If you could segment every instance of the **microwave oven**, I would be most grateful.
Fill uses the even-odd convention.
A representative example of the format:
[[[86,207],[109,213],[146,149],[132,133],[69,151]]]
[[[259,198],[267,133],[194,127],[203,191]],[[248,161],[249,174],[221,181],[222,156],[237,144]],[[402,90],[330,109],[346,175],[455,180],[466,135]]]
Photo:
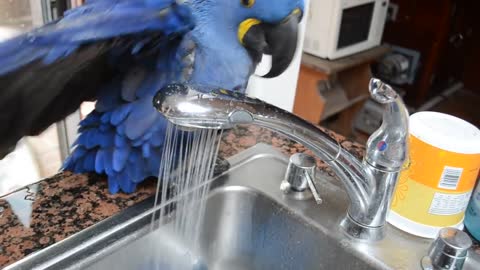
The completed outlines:
[[[389,0],[311,0],[310,5],[306,35],[304,45],[304,51],[319,57],[332,60],[360,52],[374,47],[380,45],[382,37],[389,4]]]

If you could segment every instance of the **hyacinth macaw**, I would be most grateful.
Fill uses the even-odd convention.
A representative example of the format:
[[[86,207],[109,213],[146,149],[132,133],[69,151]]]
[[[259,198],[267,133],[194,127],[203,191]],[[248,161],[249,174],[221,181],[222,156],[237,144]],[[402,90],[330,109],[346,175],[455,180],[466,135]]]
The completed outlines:
[[[165,0],[87,0],[85,5],[67,12],[63,18],[0,44],[0,158],[6,155],[24,135],[37,135],[53,123],[76,111],[82,101],[97,100],[95,110],[80,123],[78,140],[74,143],[74,151],[64,164],[64,169],[76,172],[94,172],[107,175],[110,193],[133,192],[137,184],[148,177],[158,175],[166,125],[166,120],[152,106],[153,95],[170,83],[184,83],[243,91],[263,54],[272,54],[272,70],[264,77],[274,77],[282,73],[289,65],[296,50],[298,25],[304,10],[303,0],[194,0],[185,1]]]

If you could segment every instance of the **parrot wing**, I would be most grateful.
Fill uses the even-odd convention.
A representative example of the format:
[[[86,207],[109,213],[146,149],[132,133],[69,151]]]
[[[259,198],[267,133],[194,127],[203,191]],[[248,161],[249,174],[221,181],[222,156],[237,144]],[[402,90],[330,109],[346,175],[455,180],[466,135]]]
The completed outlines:
[[[113,87],[118,79],[119,73],[127,74],[129,69],[136,63],[158,55],[160,50],[178,46],[182,37],[192,29],[194,25],[189,8],[183,5],[177,4],[175,0],[97,0],[88,2],[83,6],[67,12],[62,19],[0,44],[0,127],[0,158],[9,153],[16,144],[18,140],[27,135],[36,135],[52,124],[62,119],[76,110],[83,101],[95,100],[105,92],[109,92],[104,88]]]

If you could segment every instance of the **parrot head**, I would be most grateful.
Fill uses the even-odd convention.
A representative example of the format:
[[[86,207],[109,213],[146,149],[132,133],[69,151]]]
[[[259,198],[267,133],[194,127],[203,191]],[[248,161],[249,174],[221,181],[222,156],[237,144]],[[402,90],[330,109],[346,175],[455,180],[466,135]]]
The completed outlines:
[[[214,28],[224,39],[229,39],[229,43],[233,40],[242,50],[247,51],[253,65],[258,64],[264,54],[272,56],[272,69],[262,77],[270,78],[275,77],[283,73],[289,66],[296,52],[299,24],[303,16],[304,10],[304,0],[190,0],[193,5],[196,15],[199,28],[198,32],[206,35]],[[201,30],[204,25],[205,31]],[[215,42],[222,43],[215,39]]]
[[[267,78],[275,77],[283,73],[289,66],[293,58],[297,48],[297,41],[299,26],[304,10],[304,0],[279,0],[275,1],[267,0],[239,0],[241,8],[245,9],[244,19],[238,24],[238,40],[248,51],[254,62],[259,62],[263,54],[267,54],[272,56],[272,68],[268,74],[263,76]]]

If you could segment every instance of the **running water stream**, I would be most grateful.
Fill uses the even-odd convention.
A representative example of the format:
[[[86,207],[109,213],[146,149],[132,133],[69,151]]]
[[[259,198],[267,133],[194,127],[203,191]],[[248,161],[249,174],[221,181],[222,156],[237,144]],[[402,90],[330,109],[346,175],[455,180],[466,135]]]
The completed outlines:
[[[161,207],[159,215],[152,217],[151,230],[159,230],[177,239],[182,239],[189,246],[189,250],[197,250],[202,221],[205,209],[205,201],[210,187],[209,180],[213,178],[214,167],[222,134],[222,131],[205,129],[182,130],[169,122],[166,133],[154,208]],[[186,260],[181,262],[175,261],[168,255],[170,251],[159,250],[154,252],[157,256],[151,258],[153,263],[152,269],[173,270],[188,270],[195,269],[194,265],[185,265],[188,257],[194,261],[195,254],[184,254]]]

